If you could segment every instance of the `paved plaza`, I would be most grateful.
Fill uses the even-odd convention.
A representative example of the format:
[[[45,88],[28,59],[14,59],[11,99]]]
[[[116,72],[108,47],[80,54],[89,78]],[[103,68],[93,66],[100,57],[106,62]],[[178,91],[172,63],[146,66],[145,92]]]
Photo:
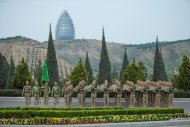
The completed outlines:
[[[107,127],[190,127],[190,120],[181,120],[179,121],[175,120],[172,120],[168,121],[160,121],[142,122],[135,122],[117,123],[98,124],[88,124],[70,125],[0,125],[0,127],[55,127],[63,127],[61,126],[71,127],[75,126],[76,127],[100,127],[98,126]],[[24,101],[24,97],[0,97],[0,106],[23,106],[25,105]],[[185,112],[190,112],[190,98],[175,98],[174,100],[173,107],[180,107],[184,108]],[[103,98],[97,98],[96,105],[99,106],[103,106]],[[91,98],[86,98],[85,103],[85,107],[91,106]],[[78,100],[77,98],[73,98],[72,101],[72,106],[78,106]],[[63,107],[65,106],[63,97],[62,99],[61,97],[59,107]],[[114,106],[114,98],[110,98],[109,106]],[[49,104],[50,107],[53,107],[53,99],[54,98],[50,97]],[[128,106],[127,105],[124,98],[122,98],[122,106],[124,107]],[[43,106],[44,101],[42,97],[40,99],[40,105]],[[32,96],[31,101],[31,106],[34,106],[34,99]]]
[[[25,105],[24,101],[24,97],[0,97],[0,106],[23,106]],[[174,107],[180,107],[184,108],[185,112],[190,112],[190,98],[174,98],[173,108]],[[98,106],[102,106],[104,105],[103,100],[103,98],[97,98],[96,105]],[[91,98],[86,98],[85,102],[85,106],[91,106]],[[73,98],[72,101],[72,106],[78,106],[78,100],[77,98]],[[59,107],[63,107],[65,106],[63,96],[62,98],[61,96],[60,101]],[[54,106],[53,103],[53,99],[54,98],[50,97],[49,104],[49,106],[53,107]],[[114,98],[110,98],[109,100],[110,100],[109,104],[110,106],[114,106]],[[122,106],[125,107],[127,106],[127,103],[126,103],[124,98],[122,98]],[[44,100],[41,96],[40,101],[40,105],[43,106],[44,104]],[[31,106],[34,106],[34,99],[32,96],[31,101]]]
[[[158,121],[142,122],[132,122],[118,123],[114,123],[98,124],[86,124],[70,125],[2,125],[4,127],[64,127],[62,126],[67,127],[74,127],[72,126],[77,127],[101,127],[99,126],[104,127],[190,127],[190,120],[181,120],[179,121],[175,120],[171,120],[169,121]],[[1,127],[1,125],[0,126]]]

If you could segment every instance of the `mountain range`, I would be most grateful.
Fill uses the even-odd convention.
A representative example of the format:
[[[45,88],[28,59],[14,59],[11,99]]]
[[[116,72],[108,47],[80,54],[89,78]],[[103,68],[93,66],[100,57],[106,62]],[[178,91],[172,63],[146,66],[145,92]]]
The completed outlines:
[[[84,61],[86,56],[86,52],[88,52],[89,57],[92,68],[93,68],[94,75],[95,77],[98,72],[99,64],[101,49],[101,40],[91,39],[77,39],[73,40],[63,41],[58,41],[54,40],[54,43],[58,60],[58,61],[62,61],[59,63],[63,63],[69,68],[73,69],[74,67],[78,62],[80,57],[81,57]],[[130,44],[123,44],[111,42],[107,42],[106,44],[107,46],[109,57],[112,66],[112,70],[114,68],[119,72],[122,64],[124,52],[124,46],[125,48],[126,46],[128,58],[130,63],[134,57],[135,58],[137,62],[142,61],[145,65],[147,68],[149,76],[149,80],[151,78],[153,65],[154,61],[155,43],[155,42],[143,44],[134,44],[136,45]],[[182,56],[185,55],[190,56],[190,39],[185,39],[187,40],[182,40],[163,42],[159,42],[159,44],[162,54],[165,65],[165,68],[169,78],[171,79],[172,74],[177,73],[177,72],[182,60]],[[47,42],[40,42],[35,40],[24,37],[12,37],[14,38],[2,39],[0,41],[0,45],[1,49],[5,49],[3,51],[7,48],[8,50],[15,47],[10,47],[10,44],[8,45],[9,47],[7,47],[6,43],[11,42],[15,44],[16,46],[18,42],[20,48],[25,47],[30,47],[29,42],[33,42],[35,41],[35,44],[40,45],[39,47],[47,48]],[[66,71],[63,65],[62,67],[62,71]],[[22,45],[20,44],[22,41]],[[18,55],[14,55],[15,57]],[[70,71],[69,69],[68,72]]]

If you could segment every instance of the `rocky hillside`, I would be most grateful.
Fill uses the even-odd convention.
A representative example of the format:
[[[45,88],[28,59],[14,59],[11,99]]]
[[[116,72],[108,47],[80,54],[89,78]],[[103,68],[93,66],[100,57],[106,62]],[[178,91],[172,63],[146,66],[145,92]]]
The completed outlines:
[[[55,46],[58,60],[59,67],[63,70],[59,71],[63,73],[64,76],[65,72],[65,65],[69,73],[71,67],[72,69],[77,63],[80,56],[85,60],[86,51],[87,53],[88,51],[91,64],[95,73],[94,77],[98,72],[99,63],[101,50],[101,41],[94,39],[77,39],[79,40],[65,41],[54,41]],[[22,37],[14,37],[16,38],[0,39],[0,50],[2,54],[9,58],[10,56],[10,51],[12,51],[16,64],[23,55],[24,58],[29,59],[29,66],[31,67],[33,59],[35,60],[35,65],[37,62],[34,57],[38,58],[44,58],[47,51],[47,42],[42,43],[28,38]],[[170,42],[160,42],[159,44],[161,48],[166,70],[170,78],[174,71],[178,70],[179,65],[180,65],[183,54],[190,56],[190,39],[182,40]],[[147,43],[149,44],[131,45],[125,45],[127,49],[128,56],[130,63],[133,57],[135,57],[137,62],[141,60],[146,66],[150,75],[151,75],[153,66],[154,58],[155,43]],[[124,45],[117,43],[109,43],[108,41],[107,46],[109,55],[112,66],[114,68],[119,72],[121,67],[124,51]],[[36,53],[38,51],[42,51],[41,52]],[[38,56],[41,55],[41,57]]]
[[[87,52],[89,53],[90,61],[92,65],[94,72],[98,72],[99,61],[100,57],[101,47],[101,42],[100,40],[90,39],[80,39],[82,40],[64,41],[54,41],[57,53],[59,59],[63,59],[72,65],[74,65],[78,62],[79,58],[80,57],[82,57],[85,61],[85,53]],[[171,76],[174,72],[174,71],[178,70],[179,65],[180,65],[183,54],[190,56],[190,39],[186,39],[188,40],[182,40],[170,42],[160,42],[159,46],[160,45],[165,65],[168,75]],[[131,45],[125,45],[127,46],[127,50],[129,61],[131,61],[133,57],[135,57],[137,62],[141,60],[145,64],[148,69],[148,71],[151,75],[153,66],[154,59],[155,43],[147,43],[149,44]],[[110,60],[112,64],[112,67],[117,69],[119,72],[121,67],[124,51],[123,45],[118,43],[107,43],[108,52],[110,57]]]

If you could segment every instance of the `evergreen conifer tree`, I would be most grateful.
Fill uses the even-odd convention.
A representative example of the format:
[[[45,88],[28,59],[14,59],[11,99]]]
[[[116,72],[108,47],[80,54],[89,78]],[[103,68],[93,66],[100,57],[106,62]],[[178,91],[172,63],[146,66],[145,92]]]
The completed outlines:
[[[164,81],[168,81],[168,77],[166,72],[165,69],[164,61],[163,61],[161,49],[160,50],[160,57],[161,71],[161,80]]]
[[[104,30],[103,28],[102,43],[102,47],[100,61],[99,68],[98,83],[100,84],[104,83],[105,80],[107,80],[110,85],[111,83],[111,66],[109,58],[107,49],[105,39]]]
[[[88,55],[88,51],[86,54],[85,64],[85,68],[88,74],[88,80],[87,84],[90,84],[93,80],[93,73],[89,59]]]
[[[147,69],[142,61],[141,60],[138,64],[140,69],[143,71],[144,75],[143,81],[146,81],[148,74],[147,73]]]
[[[11,56],[9,68],[8,77],[6,88],[13,88],[13,85],[12,80],[15,69],[15,67],[13,59],[12,53],[11,51]]]
[[[5,88],[6,86],[7,81],[8,77],[9,64],[8,63],[6,59],[1,53],[0,51],[0,88]]]
[[[126,49],[126,48],[125,46],[124,55],[122,67],[120,73],[120,81],[122,79],[123,73],[125,69],[126,69],[129,63],[127,54]]]
[[[138,64],[136,64],[135,60],[133,57],[133,62],[127,66],[127,67],[124,72],[122,80],[122,84],[124,84],[126,81],[127,80],[131,81],[135,83],[136,83],[137,80],[141,80],[141,82],[144,78],[144,73],[140,68]]]
[[[165,71],[165,68],[162,56],[161,50],[159,49],[158,38],[157,36],[156,43],[155,55],[154,59],[153,74],[152,80],[155,81],[167,81],[167,75]]]
[[[118,79],[118,73],[115,68],[112,70],[112,75],[111,73],[112,78],[112,82],[114,82],[114,80]]]
[[[55,49],[54,47],[52,34],[51,29],[51,25],[50,23],[50,27],[49,36],[48,43],[47,58],[47,62],[48,68],[49,78],[50,82],[49,80],[49,85],[52,86],[54,82],[58,82],[59,78],[58,73],[58,67],[56,55]]]
[[[189,58],[185,55],[183,57],[182,63],[179,68],[179,73],[176,78],[177,82],[177,85],[179,89],[185,90],[187,90],[185,91],[190,90],[190,62]]]
[[[77,86],[79,82],[83,80],[86,81],[88,80],[88,76],[87,72],[85,68],[85,66],[81,58],[80,59],[78,63],[74,68],[69,76],[69,78],[71,81],[73,85],[73,86]]]
[[[29,81],[31,84],[32,78],[32,77],[29,71],[28,65],[27,64],[25,60],[23,59],[25,58],[22,58],[21,63],[17,65],[13,75],[13,84],[15,88],[22,89],[26,82],[27,81]]]

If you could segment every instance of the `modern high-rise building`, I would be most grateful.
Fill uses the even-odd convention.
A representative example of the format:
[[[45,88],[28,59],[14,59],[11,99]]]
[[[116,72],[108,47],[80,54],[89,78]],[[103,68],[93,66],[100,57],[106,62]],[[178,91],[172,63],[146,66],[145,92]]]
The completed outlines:
[[[56,32],[55,34],[56,40],[71,40],[75,39],[75,32],[74,25],[70,16],[66,10],[64,10],[60,16],[57,22],[56,28]]]

